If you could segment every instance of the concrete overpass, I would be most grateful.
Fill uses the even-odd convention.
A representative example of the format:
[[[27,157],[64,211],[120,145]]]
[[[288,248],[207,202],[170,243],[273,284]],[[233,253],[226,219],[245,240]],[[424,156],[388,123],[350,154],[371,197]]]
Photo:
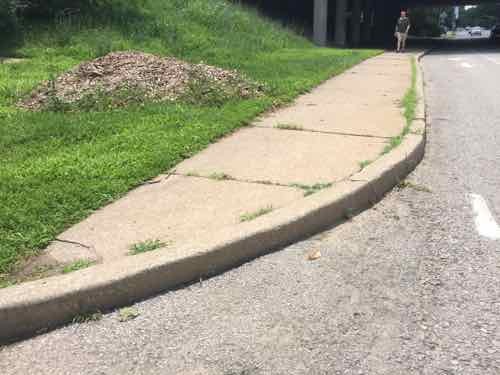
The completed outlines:
[[[425,6],[470,5],[486,2],[498,2],[498,0],[314,0],[313,39],[319,45],[326,45],[329,39],[329,23],[333,23],[334,33],[333,41],[335,45],[344,46],[349,42],[350,45],[356,46],[363,42],[368,42],[386,37],[392,34],[396,20],[401,9],[406,9],[410,7]],[[335,7],[333,13],[329,8]],[[329,15],[334,14],[334,19]],[[500,10],[498,16],[500,17]]]
[[[367,44],[374,41],[378,42],[390,40],[400,10],[410,7],[423,6],[434,6],[476,4],[484,2],[499,2],[499,0],[236,0],[255,5],[262,9],[272,16],[279,18],[286,14],[294,20],[305,20],[311,31],[311,36],[318,45],[334,44],[339,46]]]

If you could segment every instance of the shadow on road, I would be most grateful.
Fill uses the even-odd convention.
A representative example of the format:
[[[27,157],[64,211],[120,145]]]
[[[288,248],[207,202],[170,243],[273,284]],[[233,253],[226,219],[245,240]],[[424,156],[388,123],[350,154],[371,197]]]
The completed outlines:
[[[421,39],[417,40],[410,40],[409,43],[411,48],[417,48],[432,49],[434,54],[451,55],[458,54],[476,54],[480,53],[499,54],[500,57],[500,43],[487,39],[467,39],[463,40],[437,39]]]

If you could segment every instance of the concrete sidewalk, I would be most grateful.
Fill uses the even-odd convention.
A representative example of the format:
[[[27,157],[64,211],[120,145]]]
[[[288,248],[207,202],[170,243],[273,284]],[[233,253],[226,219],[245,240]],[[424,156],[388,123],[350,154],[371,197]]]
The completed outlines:
[[[412,129],[397,148],[381,156],[391,138],[400,134],[406,125],[400,102],[411,83],[413,55],[387,53],[369,60],[326,82],[288,107],[263,116],[251,125],[223,139],[192,158],[181,163],[175,169],[145,184],[114,203],[105,207],[65,232],[25,269],[26,273],[83,260],[96,261],[93,266],[79,271],[24,283],[0,290],[0,344],[69,322],[78,314],[119,307],[189,282],[206,278],[329,227],[355,212],[367,208],[408,175],[423,157],[425,148],[425,108],[422,76],[417,68],[416,87],[418,102]],[[165,246],[143,254],[130,255],[131,246],[155,240]]]
[[[128,256],[131,246],[147,240],[158,240],[166,244],[166,248],[156,251],[168,251],[187,242],[198,244],[215,233],[241,225],[243,215],[258,216],[259,211],[277,210],[298,200],[308,199],[305,195],[327,188],[359,172],[363,162],[375,160],[380,156],[390,137],[399,135],[405,125],[400,102],[411,83],[411,56],[387,53],[371,59],[326,82],[309,93],[300,97],[291,106],[263,116],[251,126],[243,129],[213,145],[194,157],[181,163],[168,175],[162,176],[130,193],[122,199],[96,212],[88,218],[60,235],[35,262],[36,266],[68,263],[82,259],[106,263]]]

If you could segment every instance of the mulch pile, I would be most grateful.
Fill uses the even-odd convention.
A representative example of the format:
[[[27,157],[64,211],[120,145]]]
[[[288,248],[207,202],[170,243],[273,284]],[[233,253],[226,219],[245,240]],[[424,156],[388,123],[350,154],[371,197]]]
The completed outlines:
[[[247,98],[258,96],[263,88],[243,77],[235,71],[230,71],[203,64],[192,64],[170,57],[166,58],[139,52],[114,52],[89,62],[84,63],[50,81],[45,82],[19,103],[20,107],[34,111],[43,110],[54,97],[62,103],[69,104],[77,102],[86,96],[99,92],[111,95],[119,90],[128,89],[136,90],[148,100],[157,101],[175,101],[185,94],[192,82],[199,81],[210,82],[211,86],[225,91],[242,98]]]

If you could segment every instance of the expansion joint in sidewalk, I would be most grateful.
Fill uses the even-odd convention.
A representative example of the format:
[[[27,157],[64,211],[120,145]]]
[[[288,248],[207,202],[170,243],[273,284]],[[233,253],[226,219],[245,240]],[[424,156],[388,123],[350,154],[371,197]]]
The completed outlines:
[[[392,138],[392,137],[372,135],[368,134],[363,134],[343,132],[333,131],[328,131],[311,129],[299,128],[296,129],[290,128],[291,129],[262,126],[256,125],[252,125],[251,127],[259,128],[263,129],[276,130],[280,131],[285,130],[300,132],[318,133],[323,134],[336,135],[352,137],[370,138],[377,139],[387,140]]]
[[[175,175],[185,177],[197,178],[216,181],[231,181],[251,184],[266,185],[270,186],[283,187],[293,187],[289,184],[284,184],[276,182],[264,180],[256,180],[240,179],[224,174],[219,175],[215,173],[211,176],[201,175],[193,173],[178,173],[176,172],[171,174]]]
[[[66,240],[57,238],[53,241],[58,242],[70,244],[76,245],[87,249],[91,249],[92,247],[76,241]]]

